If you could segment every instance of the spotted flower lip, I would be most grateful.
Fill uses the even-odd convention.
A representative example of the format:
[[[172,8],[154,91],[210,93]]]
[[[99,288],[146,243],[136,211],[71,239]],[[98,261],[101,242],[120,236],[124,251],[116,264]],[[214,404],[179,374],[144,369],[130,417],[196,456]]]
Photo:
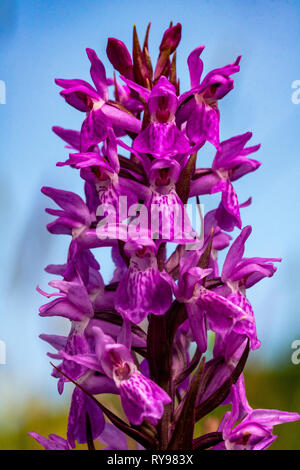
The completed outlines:
[[[171,84],[165,76],[161,76],[158,81],[156,85],[154,86],[148,99],[148,106],[150,114],[152,120],[163,123],[164,122],[173,121],[175,117],[175,113],[178,105],[178,100],[176,94],[175,86]]]
[[[190,146],[188,140],[173,122],[166,121],[168,122],[153,122],[143,131],[139,135],[134,142],[133,147],[135,150],[141,153],[149,153],[155,158],[170,157],[181,156],[190,152]]]
[[[145,130],[142,130],[133,142],[133,149],[141,153],[148,153],[157,158],[174,156],[177,154],[181,155],[190,152],[190,146],[188,141],[184,134],[178,128],[174,122],[178,101],[175,88],[163,75],[158,81],[151,91],[139,85],[138,86],[125,77],[121,77],[125,82],[143,97],[148,104],[151,119],[150,123]]]
[[[245,257],[245,247],[253,227],[244,224],[244,209],[252,203],[252,197],[240,203],[234,181],[259,168],[261,162],[251,157],[261,146],[249,144],[253,133],[247,132],[220,141],[220,102],[234,87],[233,75],[240,70],[240,56],[232,63],[211,71],[203,77],[202,45],[193,50],[187,58],[191,87],[182,94],[177,73],[177,47],[181,38],[181,23],[172,24],[163,32],[156,63],[152,63],[149,51],[150,22],[142,43],[134,25],[132,55],[122,40],[110,37],[105,51],[114,70],[110,78],[94,49],[87,49],[92,83],[79,79],[56,79],[66,103],[85,114],[79,131],[54,125],[53,131],[65,144],[65,155],[57,164],[80,175],[83,185],[83,198],[72,192],[44,186],[41,191],[59,207],[45,210],[56,219],[47,225],[49,233],[70,235],[66,263],[48,265],[45,270],[56,278],[48,283],[55,291],[48,293],[36,288],[48,301],[38,309],[42,317],[62,317],[71,323],[67,335],[43,334],[39,337],[49,345],[48,357],[60,363],[53,365],[51,376],[56,379],[59,394],[63,393],[66,381],[75,385],[70,405],[66,438],[53,434],[45,437],[33,432],[29,434],[47,450],[75,450],[77,443],[93,449],[97,440],[112,450],[128,450],[127,436],[135,441],[137,449],[175,451],[214,449],[229,450],[264,450],[276,439],[272,427],[282,423],[300,420],[299,413],[252,408],[247,400],[243,372],[249,354],[260,347],[261,332],[257,327],[248,289],[266,277],[273,277],[280,258]],[[230,404],[231,410],[224,413],[217,430],[195,438],[195,425],[220,406]],[[203,215],[202,195],[220,194],[217,206]],[[204,169],[199,151],[208,143],[215,147],[215,155]],[[103,394],[112,394],[119,405],[113,409],[103,403]],[[110,275],[106,267],[109,248],[114,266]],[[225,249],[229,251],[220,257],[219,252]],[[201,226],[195,227],[198,218]]]
[[[124,249],[130,260],[129,267],[121,279],[116,292],[115,308],[121,315],[134,323],[139,323],[144,320],[149,313],[156,315],[162,315],[167,311],[171,304],[172,300],[172,290],[170,284],[163,276],[159,270],[156,256],[157,248],[153,240],[144,238],[145,239],[130,240],[126,242]]]

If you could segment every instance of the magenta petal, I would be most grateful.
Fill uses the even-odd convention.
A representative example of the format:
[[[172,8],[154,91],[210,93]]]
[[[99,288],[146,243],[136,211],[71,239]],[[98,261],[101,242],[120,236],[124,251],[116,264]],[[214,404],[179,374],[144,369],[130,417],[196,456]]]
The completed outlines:
[[[188,315],[189,321],[193,336],[201,353],[205,352],[207,348],[207,334],[205,314],[197,304],[192,302],[186,304],[186,307]]]
[[[247,159],[247,160],[240,163],[232,170],[231,181],[234,181],[240,178],[250,172],[252,172],[259,168],[261,164],[262,163],[258,161],[253,159]]]
[[[234,304],[226,298],[223,297],[215,293],[214,291],[205,289],[206,288],[200,288],[200,293],[197,302],[200,308],[207,313],[207,317],[208,321],[210,327],[213,331],[223,333],[232,327],[234,322],[236,318],[240,318],[243,314],[242,309]]]
[[[161,418],[164,410],[164,404],[171,403],[171,398],[157,385],[155,383],[138,372],[136,372],[132,377],[122,382],[120,386],[120,392],[123,409],[130,422],[135,425],[140,425],[146,418],[150,423],[155,424]]]
[[[78,307],[84,312],[86,316],[92,317],[94,312],[89,295],[85,286],[74,282],[74,283],[68,282],[68,290],[67,294],[70,302]],[[53,281],[48,284],[55,287],[55,281]]]
[[[228,436],[223,433],[223,437],[225,441],[226,449],[229,450],[257,450],[265,448],[274,440],[274,437],[269,429],[263,426],[258,423],[246,422],[242,422],[232,430]]]
[[[55,79],[55,83],[59,86],[65,89],[67,89],[81,86],[84,87],[85,87],[94,92],[95,92],[94,88],[87,82],[83,80],[79,79]]]
[[[272,277],[277,269],[271,261],[275,261],[280,262],[282,258],[275,258],[271,259],[265,258],[243,258],[237,265],[233,273],[232,272],[231,278],[233,281],[238,280],[243,280],[247,289],[262,279],[266,277]]]
[[[130,113],[123,111],[112,105],[104,104],[102,110],[105,116],[111,121],[112,125],[122,129],[122,130],[129,131],[136,133],[140,133],[142,122]]]
[[[190,77],[191,88],[193,88],[199,85],[203,69],[203,62],[200,56],[203,51],[205,47],[206,46],[200,46],[198,47],[192,51],[188,57],[187,61],[189,69]]]
[[[76,224],[74,224],[74,221],[68,218],[64,218],[60,217],[51,223],[47,224],[47,229],[50,233],[55,234],[63,234],[72,235],[72,230]]]
[[[41,192],[52,199],[58,205],[70,216],[84,224],[90,222],[90,213],[86,205],[82,199],[76,194],[72,192],[56,189],[49,187],[42,187]]]
[[[53,301],[40,307],[39,312],[40,312],[40,316],[44,317],[49,316],[61,316],[69,319],[73,321],[79,321],[83,319],[84,315],[83,311],[65,299],[57,299]]]
[[[143,131],[139,135],[134,141],[133,148],[140,153],[149,153],[157,158],[169,156],[173,156],[177,154],[182,154],[188,152],[190,148],[188,141],[182,132],[177,127],[174,123],[169,122],[165,123],[161,123],[153,122]]]
[[[93,49],[86,48],[86,51],[91,64],[90,74],[98,92],[100,97],[106,102],[108,98],[108,90],[107,83],[106,74],[104,66]]]
[[[64,348],[65,348],[67,342],[67,338],[66,336],[52,335],[46,334],[42,334],[38,336],[44,341],[45,341],[58,351]]]
[[[218,150],[214,159],[212,167],[213,169],[217,169],[226,168],[228,163],[233,157],[241,155],[245,145],[252,136],[252,132],[248,132],[241,135],[235,136],[225,141],[221,142]]]
[[[85,86],[79,85],[81,86],[77,86],[70,88],[68,88],[60,92],[60,94],[66,101],[69,104],[78,110],[84,112],[88,112],[90,109],[90,104],[94,101],[99,101],[99,95],[92,89]]]
[[[127,84],[129,88],[135,91],[147,102],[151,93],[150,90],[149,90],[129,79],[122,75],[119,77]]]
[[[57,135],[72,147],[73,149],[80,150],[80,132],[78,131],[63,128],[58,126],[54,126],[52,129],[54,133]]]
[[[108,129],[108,121],[101,109],[95,111],[93,110],[89,112],[81,127],[81,152],[89,151],[91,147],[97,144],[102,141],[107,137]]]
[[[222,192],[222,203],[226,211],[230,214],[236,219],[238,228],[239,227],[240,229],[242,226],[240,215],[239,205],[237,196],[235,191],[231,183],[227,180],[227,185],[226,189]]]
[[[222,203],[221,201],[215,213],[217,221],[218,226],[223,230],[227,232],[232,232],[237,225],[237,221],[236,218],[227,212],[224,207]]]
[[[128,445],[126,437],[126,435],[112,424],[106,421],[104,430],[98,438],[99,441],[108,445],[109,446],[104,449],[107,450],[128,450]]]
[[[45,450],[71,450],[72,448],[68,441],[63,438],[62,437],[55,434],[49,434],[48,438],[45,437],[35,432],[31,432],[30,431],[29,436],[33,437],[37,442],[43,446]]]
[[[256,327],[255,321],[254,314],[251,304],[245,296],[239,292],[235,293],[232,293],[226,298],[230,301],[241,308],[244,313],[241,317],[237,319],[234,325],[233,330],[237,333],[241,335],[246,335],[250,340],[251,347],[253,350],[259,348],[261,343],[257,338]]]
[[[212,172],[208,172],[208,174],[206,174],[196,179],[191,180],[189,197],[192,197],[198,195],[210,194],[213,187],[216,185],[220,178],[216,173]]]
[[[245,245],[246,241],[250,235],[252,230],[251,226],[247,226],[243,228],[240,234],[233,243],[229,250],[224,263],[222,271],[222,280],[230,279],[230,278],[233,273],[234,269],[237,264],[242,258],[244,253]]]
[[[108,58],[115,69],[121,74],[131,80],[134,80],[132,59],[125,44],[121,41],[115,38],[108,38],[108,41],[106,50]]]
[[[145,271],[141,271],[130,268],[120,282],[116,293],[115,308],[126,318],[137,324],[141,322],[148,314],[152,313],[156,315],[163,315],[170,307],[172,300],[172,291],[169,284],[160,274],[157,268],[150,268]]]
[[[262,426],[272,427],[276,425],[282,424],[286,422],[292,422],[300,420],[300,415],[295,412],[288,412],[276,410],[268,409],[255,409],[247,416],[247,421],[254,421],[259,422]]]
[[[148,106],[151,117],[160,122],[164,122],[171,121],[175,114],[177,108],[178,100],[176,94],[176,90],[174,86],[169,81],[165,76],[161,76],[158,81],[153,88],[150,96],[148,102]]]
[[[89,371],[85,376],[81,383],[85,390],[94,395],[101,394],[115,394],[119,395],[119,392],[114,382],[111,378],[104,375],[99,375],[97,372]]]
[[[82,365],[87,368],[93,370],[103,373],[103,370],[100,364],[99,360],[95,354],[76,354],[72,355],[68,354],[63,351],[60,351],[60,356],[69,361],[72,361],[77,364]]]
[[[217,148],[219,145],[219,122],[220,116],[217,107],[212,107],[203,101],[202,103],[196,105],[193,112],[188,120],[186,128],[187,135],[190,140],[195,143],[203,143],[203,144],[207,141],[214,145]]]
[[[105,423],[103,413],[90,397],[86,395],[83,391],[76,387],[73,393],[71,405],[69,413],[67,436],[70,443],[74,448],[75,441],[82,444],[87,442],[86,423],[86,413],[89,417],[91,426],[92,439],[96,439],[104,429]]]
[[[181,200],[173,188],[168,194],[161,194],[154,190],[147,206],[148,209],[151,214],[151,230],[157,234],[157,238],[171,242],[179,242],[188,237],[192,240],[194,233],[188,215],[184,206]]]

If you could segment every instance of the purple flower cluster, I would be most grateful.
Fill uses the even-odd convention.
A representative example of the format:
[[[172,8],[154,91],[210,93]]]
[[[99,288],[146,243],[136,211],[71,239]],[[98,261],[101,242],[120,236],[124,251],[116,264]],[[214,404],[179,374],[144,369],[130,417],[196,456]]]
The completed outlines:
[[[87,443],[92,450],[96,439],[107,445],[106,449],[127,449],[126,435],[136,440],[139,449],[265,449],[274,441],[273,425],[300,419],[297,413],[251,408],[246,398],[243,371],[250,350],[259,348],[254,314],[246,291],[262,279],[274,275],[278,258],[244,258],[245,244],[251,233],[251,226],[243,226],[240,210],[251,203],[251,199],[241,204],[234,189],[234,181],[259,167],[261,163],[249,156],[259,149],[259,145],[247,146],[252,134],[248,132],[219,142],[219,101],[233,89],[233,75],[240,71],[240,56],[231,64],[211,71],[203,78],[202,45],[192,51],[187,60],[190,76],[191,89],[180,95],[176,66],[176,50],[181,38],[181,27],[179,23],[166,29],[161,42],[157,63],[153,69],[148,48],[149,25],[142,47],[134,27],[132,56],[122,40],[108,38],[107,56],[119,77],[108,78],[103,64],[93,49],[87,49],[92,84],[80,79],[55,79],[61,94],[67,103],[83,113],[84,119],[80,131],[54,127],[54,132],[67,143],[68,159],[56,165],[78,169],[84,182],[85,200],[72,192],[46,187],[41,191],[60,207],[45,210],[56,218],[47,227],[52,234],[68,234],[71,240],[65,265],[49,265],[45,271],[61,278],[48,283],[58,292],[47,293],[38,288],[40,293],[51,300],[40,308],[40,316],[59,316],[70,320],[69,336],[40,335],[56,351],[47,354],[54,360],[60,361],[51,374],[58,379],[58,392],[63,393],[65,381],[75,383],[69,414],[67,439],[51,434],[46,438],[35,433],[29,433],[47,449],[73,449],[77,443]],[[192,226],[186,209],[189,198],[220,192],[219,206],[205,215],[201,235]],[[231,404],[231,411],[226,412],[217,431],[194,438],[194,425],[220,405]],[[94,255],[95,250],[101,262],[101,247],[110,247],[115,268],[111,281],[106,285],[100,273],[100,266]],[[211,168],[197,168],[197,153],[207,141],[216,149]],[[100,394],[118,394],[126,419],[122,419],[104,406]],[[221,270],[218,265],[218,252],[230,247]],[[241,231],[234,241],[230,234],[236,228]],[[208,331],[215,343],[208,349]],[[209,352],[211,360],[203,355]]]

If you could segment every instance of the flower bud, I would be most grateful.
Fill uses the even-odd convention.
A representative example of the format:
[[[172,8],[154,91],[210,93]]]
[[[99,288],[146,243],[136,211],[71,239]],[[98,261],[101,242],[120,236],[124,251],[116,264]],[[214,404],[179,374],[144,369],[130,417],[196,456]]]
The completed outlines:
[[[133,66],[131,57],[129,52],[125,44],[121,41],[115,38],[109,38],[108,41],[106,50],[108,58],[113,66],[119,73],[132,80],[133,78]]]
[[[177,47],[181,39],[181,30],[182,28],[180,23],[175,24],[177,25],[171,27],[166,30],[162,39],[162,41],[160,45],[160,52],[162,52],[166,50],[168,50],[169,54],[173,53]]]

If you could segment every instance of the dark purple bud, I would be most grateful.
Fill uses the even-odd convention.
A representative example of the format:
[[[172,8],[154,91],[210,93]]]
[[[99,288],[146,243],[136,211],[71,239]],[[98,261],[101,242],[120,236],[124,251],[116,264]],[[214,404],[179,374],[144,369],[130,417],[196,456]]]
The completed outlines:
[[[181,37],[181,24],[177,23],[176,25],[171,27],[166,30],[162,39],[160,46],[160,53],[155,70],[154,79],[157,80],[162,75],[168,76],[170,72],[170,61],[169,57],[176,49],[180,41]]]
[[[180,23],[177,23],[176,25],[169,28],[165,31],[162,41],[160,45],[160,51],[162,52],[168,50],[169,54],[173,53],[177,47],[181,39],[181,31],[182,27]]]
[[[109,38],[108,41],[106,50],[108,58],[115,69],[127,78],[134,80],[133,71],[133,66],[131,57],[129,52],[125,44],[121,41],[115,38]]]

